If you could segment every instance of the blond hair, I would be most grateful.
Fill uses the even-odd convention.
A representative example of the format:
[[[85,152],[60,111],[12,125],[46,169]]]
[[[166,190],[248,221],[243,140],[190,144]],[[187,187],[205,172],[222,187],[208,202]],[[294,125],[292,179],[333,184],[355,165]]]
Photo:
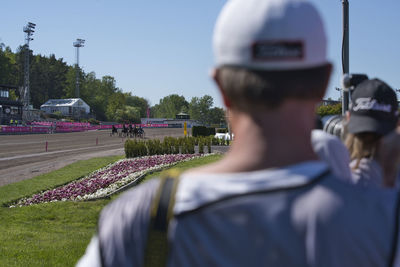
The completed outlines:
[[[382,136],[378,134],[371,132],[366,132],[362,133],[354,134],[348,133],[345,140],[345,144],[349,151],[351,160],[356,160],[356,163],[353,169],[357,169],[362,158],[369,158],[371,159],[376,158],[379,142]]]

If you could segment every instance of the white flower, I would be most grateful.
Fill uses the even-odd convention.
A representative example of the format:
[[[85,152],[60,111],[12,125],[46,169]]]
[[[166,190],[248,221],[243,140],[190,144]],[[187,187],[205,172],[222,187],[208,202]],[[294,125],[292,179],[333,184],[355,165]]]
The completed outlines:
[[[30,205],[40,203],[63,201],[73,200],[74,201],[79,201],[92,199],[96,199],[108,196],[115,193],[126,186],[129,186],[138,182],[145,177],[146,174],[176,165],[177,163],[192,160],[196,158],[204,157],[214,155],[214,153],[209,154],[193,155],[176,154],[166,155],[160,155],[140,157],[132,159],[122,159],[112,164],[97,170],[82,178],[74,181],[66,185],[39,193],[27,198],[22,198],[15,204],[9,206],[12,207]],[[70,194],[73,190],[81,192],[82,183],[87,187],[96,186],[99,180],[96,181],[96,179],[104,180],[104,182],[115,180],[114,182],[103,188],[99,188],[95,192],[83,195],[71,195],[68,197],[64,197],[57,199],[61,194]],[[167,162],[152,166],[148,166],[150,161],[152,164],[158,161]],[[51,197],[55,198],[49,201],[45,200]],[[122,168],[121,165],[125,168],[118,170],[118,168]],[[139,166],[143,163],[147,165]],[[57,195],[55,197],[51,194]]]

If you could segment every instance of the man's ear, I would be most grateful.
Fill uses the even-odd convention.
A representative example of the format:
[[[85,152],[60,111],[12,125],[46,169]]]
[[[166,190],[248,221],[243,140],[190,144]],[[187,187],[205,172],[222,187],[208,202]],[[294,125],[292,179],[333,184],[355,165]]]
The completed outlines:
[[[221,82],[219,78],[220,70],[216,68],[215,68],[211,71],[211,75],[217,86],[222,96],[224,104],[227,108],[230,108],[231,106],[231,104],[228,98],[227,97]]]

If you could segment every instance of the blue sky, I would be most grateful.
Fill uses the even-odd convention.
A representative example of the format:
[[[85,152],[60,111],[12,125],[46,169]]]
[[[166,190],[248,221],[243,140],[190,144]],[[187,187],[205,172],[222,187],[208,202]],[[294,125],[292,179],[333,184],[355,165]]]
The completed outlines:
[[[199,1],[177,0],[113,0],[73,0],[65,1],[43,0],[15,0],[3,2],[0,31],[0,41],[15,51],[24,41],[23,26],[29,21],[37,24],[31,45],[34,54],[48,55],[52,54],[72,65],[75,61],[75,51],[72,44],[76,38],[86,39],[86,44],[80,51],[80,64],[86,73],[94,71],[99,79],[106,74],[115,77],[118,86],[122,90],[148,99],[152,105],[157,104],[162,97],[175,93],[182,95],[189,101],[193,97],[208,94],[214,98],[216,106],[222,106],[221,99],[209,75],[213,62],[211,42],[214,23],[225,0],[203,0]],[[398,67],[400,60],[400,30],[398,16],[400,9],[400,0],[367,1],[363,0],[350,0],[350,72],[366,73],[371,77],[379,77],[395,88],[400,88],[400,78]],[[321,12],[324,19],[329,42],[328,55],[335,68],[326,97],[337,99],[340,93],[334,89],[340,86],[341,67],[342,17],[342,0],[311,0]]]

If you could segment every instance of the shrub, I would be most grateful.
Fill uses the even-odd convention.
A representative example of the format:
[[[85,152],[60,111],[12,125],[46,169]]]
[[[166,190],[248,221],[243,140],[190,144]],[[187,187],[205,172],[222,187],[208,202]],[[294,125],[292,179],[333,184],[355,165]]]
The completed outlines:
[[[156,139],[153,141],[154,146],[155,154],[160,155],[164,154],[163,153],[163,150],[162,145],[160,140]]]
[[[137,148],[135,142],[132,140],[126,140],[124,144],[125,156],[126,158],[130,158],[138,156],[137,153]]]
[[[90,118],[86,121],[93,125],[99,125],[100,123],[101,122],[93,118]]]
[[[151,140],[147,140],[146,144],[147,144],[148,151],[149,155],[156,155],[156,151],[153,140],[149,139]]]
[[[208,128],[208,134],[205,136],[210,136],[210,135],[214,136],[216,133],[216,132],[215,128]]]
[[[188,153],[187,151],[187,147],[185,143],[186,138],[185,137],[181,137],[178,139],[178,143],[180,147],[181,153],[184,154]]]
[[[179,154],[180,152],[180,145],[179,140],[175,138],[174,141],[174,154]]]
[[[228,131],[228,129],[226,128],[219,128],[218,130],[217,128],[217,133],[227,133]]]
[[[147,156],[148,154],[148,150],[146,145],[145,142],[141,141],[138,141],[137,144],[138,148],[138,152],[139,156]]]
[[[200,154],[204,154],[204,143],[203,138],[199,137],[201,138],[198,138],[198,146],[199,152]]]
[[[146,142],[142,141],[132,140],[128,139],[125,143],[124,145],[125,153],[126,158],[131,158],[136,157],[149,155],[149,151]]]
[[[192,136],[196,137],[198,136],[202,136],[206,135],[206,131],[207,127],[203,126],[193,126],[192,129]]]
[[[211,146],[212,138],[214,137],[210,136],[206,139],[206,140],[208,151],[208,153],[211,153]]]
[[[163,154],[171,154],[171,148],[170,143],[167,137],[165,138],[164,139],[162,143],[162,148]]]
[[[219,139],[215,137],[212,137],[211,140],[211,144],[214,145],[219,145]]]
[[[191,137],[183,137],[185,138],[181,139],[182,143],[182,153],[185,154],[194,154],[195,152],[195,138]]]
[[[330,105],[322,105],[317,108],[317,114],[321,117],[323,117],[327,115],[332,115],[341,114],[342,112],[342,104],[340,103],[336,104]]]
[[[126,158],[131,158],[135,157],[151,155],[172,154],[192,154],[196,153],[195,148],[196,142],[199,146],[199,153],[204,153],[204,146],[208,146],[208,153],[211,153],[211,146],[216,139],[212,136],[206,137],[180,137],[182,138],[165,137],[163,141],[156,139],[153,140],[151,139],[145,141],[141,140],[133,139],[129,139],[125,141],[124,146],[125,154]]]
[[[215,128],[210,128],[203,126],[193,126],[192,129],[192,136],[195,137],[200,136],[204,136],[215,135]]]
[[[126,140],[124,144],[124,148],[125,156],[126,158],[130,158],[131,156],[131,147],[128,143],[130,142],[130,140]]]
[[[191,154],[195,154],[195,143],[194,138],[190,138],[189,136],[187,143],[188,141],[188,153]]]

